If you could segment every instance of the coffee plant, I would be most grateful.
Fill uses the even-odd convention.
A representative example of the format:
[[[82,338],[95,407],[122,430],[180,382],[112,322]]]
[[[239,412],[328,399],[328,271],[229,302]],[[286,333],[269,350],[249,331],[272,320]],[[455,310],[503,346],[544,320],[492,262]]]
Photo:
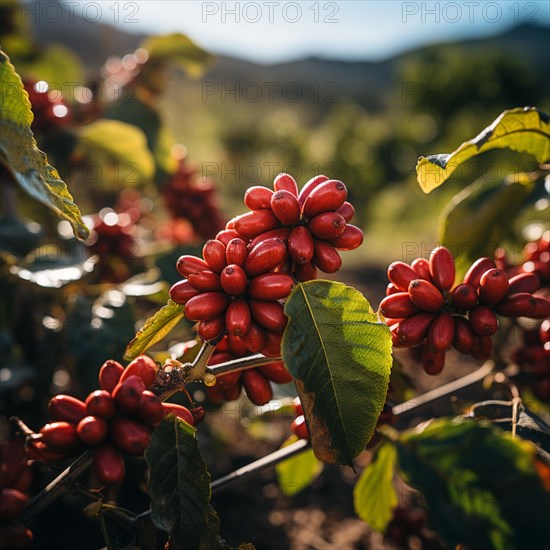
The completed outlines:
[[[356,514],[398,548],[543,549],[550,539],[550,427],[526,404],[549,402],[550,370],[549,232],[541,222],[538,238],[527,243],[520,258],[510,259],[505,250],[521,244],[514,221],[536,219],[533,205],[548,191],[550,148],[548,115],[532,107],[509,109],[477,136],[452,153],[420,157],[416,168],[419,185],[427,194],[444,183],[461,163],[494,148],[527,154],[535,160],[532,172],[511,174],[499,183],[476,181],[457,195],[442,213],[438,246],[425,258],[390,263],[386,296],[375,310],[361,292],[337,280],[344,257],[363,243],[363,230],[351,224],[355,211],[344,182],[321,174],[302,183],[283,172],[266,186],[251,186],[242,197],[248,211],[226,222],[218,211],[212,182],[197,179],[182,158],[171,169],[152,154],[144,133],[117,118],[118,103],[107,106],[108,117],[85,127],[71,156],[74,160],[113,146],[96,139],[103,132],[121,132],[144,157],[140,177],[166,180],[161,195],[171,216],[188,220],[181,240],[170,228],[171,241],[190,246],[164,258],[179,275],[162,281],[148,273],[147,253],[159,245],[158,234],[142,238],[156,221],[146,194],[128,189],[114,197],[107,186],[102,196],[107,202],[96,215],[83,218],[64,182],[39,149],[30,126],[38,135],[59,132],[77,116],[62,100],[49,100],[40,81],[22,82],[5,53],[0,55],[2,196],[11,198],[16,186],[66,220],[79,240],[92,236],[85,255],[63,275],[20,262],[40,241],[23,230],[2,242],[2,261],[11,275],[39,284],[51,292],[88,274],[109,290],[93,302],[65,303],[67,319],[84,319],[88,328],[121,326],[128,295],[139,312],[139,298],[148,295],[156,310],[135,334],[122,334],[126,350],[112,350],[100,339],[73,358],[89,375],[73,393],[40,393],[48,408],[48,422],[32,425],[13,415],[2,427],[0,450],[0,548],[32,548],[33,522],[63,495],[76,494],[90,501],[85,513],[96,518],[108,548],[229,549],[221,534],[221,521],[211,503],[212,495],[275,466],[282,492],[289,496],[308,489],[328,463],[358,471],[353,497]],[[270,403],[281,413],[288,436],[280,449],[228,475],[212,480],[201,452],[201,430],[208,429],[207,409],[240,399],[255,404],[264,423],[272,422]],[[434,377],[452,369],[459,359],[473,365],[473,373],[406,401],[408,381],[403,364]],[[124,82],[128,93],[146,89],[155,96],[154,65],[144,60],[141,72],[112,71],[107,78]],[[138,469],[148,503],[136,511],[116,505],[128,471]],[[273,399],[279,385],[294,384],[296,398]],[[495,389],[497,398],[475,401],[473,388]],[[175,330],[183,343],[167,348],[167,336]],[[13,338],[25,343],[23,316]],[[409,499],[398,499],[398,487],[407,487]],[[453,410],[454,396],[461,393],[462,404]],[[66,336],[76,346],[79,334]],[[244,550],[261,540],[241,543]],[[38,485],[49,472],[49,484]]]

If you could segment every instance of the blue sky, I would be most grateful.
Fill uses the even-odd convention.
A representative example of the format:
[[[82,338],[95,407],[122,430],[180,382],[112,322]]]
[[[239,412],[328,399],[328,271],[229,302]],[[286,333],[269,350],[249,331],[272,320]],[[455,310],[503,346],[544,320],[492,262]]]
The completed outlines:
[[[456,1],[347,0],[338,2],[301,0],[297,2],[283,0],[226,2],[221,1],[167,0],[136,0],[138,1],[68,2],[90,19],[120,26],[129,32],[164,33],[181,31],[211,52],[236,56],[263,63],[273,63],[308,56],[316,56],[335,59],[382,59],[411,48],[440,42],[487,36],[498,34],[517,24],[527,22],[540,25],[550,25],[550,1],[490,1],[486,0]]]

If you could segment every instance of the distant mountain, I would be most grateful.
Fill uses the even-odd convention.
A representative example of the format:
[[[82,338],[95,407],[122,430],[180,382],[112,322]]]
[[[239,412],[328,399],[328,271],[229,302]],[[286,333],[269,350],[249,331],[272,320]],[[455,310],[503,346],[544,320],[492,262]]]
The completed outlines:
[[[229,91],[237,84],[242,92],[244,86],[250,85],[246,92],[251,95],[260,89],[267,95],[271,89],[280,94],[283,86],[288,85],[286,92],[289,97],[298,90],[308,90],[328,106],[332,95],[348,96],[366,104],[374,106],[384,101],[385,95],[394,82],[397,67],[411,57],[426,55],[443,47],[438,45],[416,49],[382,61],[372,62],[368,61],[356,62],[311,58],[273,65],[263,65],[231,57],[218,56],[216,62],[203,78],[203,82],[211,82],[213,86],[224,84]],[[58,42],[68,46],[80,56],[90,71],[97,71],[110,55],[122,55],[134,50],[146,35],[129,33],[108,25],[90,22],[64,9],[61,16],[52,24],[41,18],[35,25],[35,35],[40,43]],[[544,67],[547,63],[549,42],[548,28],[524,24],[515,27],[497,36],[446,44],[446,46],[459,45],[470,55],[476,56],[503,46],[517,53],[535,67]],[[540,71],[541,84],[547,91],[550,87],[549,79]],[[32,2],[36,10],[41,2]],[[291,83],[298,84],[293,90]]]

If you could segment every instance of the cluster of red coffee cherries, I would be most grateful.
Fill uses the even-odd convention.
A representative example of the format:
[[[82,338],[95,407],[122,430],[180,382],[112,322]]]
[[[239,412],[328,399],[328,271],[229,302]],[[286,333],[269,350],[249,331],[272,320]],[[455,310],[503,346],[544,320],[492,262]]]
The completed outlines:
[[[527,317],[542,320],[550,315],[550,301],[546,298],[532,293],[540,289],[541,281],[535,273],[520,273],[510,278],[505,271],[496,267],[493,258],[481,258],[474,262],[466,274],[462,283],[455,286],[455,271],[454,260],[449,250],[443,246],[432,250],[429,260],[418,258],[409,265],[402,261],[393,262],[388,269],[389,286],[379,308],[391,330],[394,347],[421,348],[421,360],[424,370],[429,374],[437,374],[443,369],[446,351],[452,346],[460,352],[484,360],[490,357],[492,350],[492,336],[497,332],[499,324],[497,315],[508,317]]]
[[[217,403],[236,400],[240,395],[243,388],[250,401],[259,406],[264,405],[270,401],[273,396],[273,390],[270,382],[281,384],[287,384],[294,380],[282,362],[278,361],[239,372],[231,372],[218,376],[215,385],[207,388],[207,395],[212,402]],[[217,346],[215,351],[207,364],[214,365],[242,357],[248,351],[241,341],[225,336]]]
[[[105,361],[99,372],[99,389],[89,394],[84,402],[71,396],[60,394],[50,400],[48,409],[52,422],[42,427],[38,435],[28,443],[28,455],[38,461],[53,462],[65,459],[86,448],[93,448],[93,465],[96,478],[104,485],[115,485],[124,478],[125,468],[123,453],[140,457],[149,444],[151,432],[166,414],[174,414],[191,425],[195,424],[194,414],[188,409],[180,405],[161,402],[155,394],[147,389],[155,383],[157,364],[148,356],[139,356],[125,368],[114,360]]]
[[[214,237],[224,226],[224,221],[216,197],[216,190],[211,180],[196,177],[196,168],[188,166],[184,159],[182,159],[177,172],[164,184],[163,191],[166,207],[173,218],[185,218],[190,222],[197,236],[204,240]]]
[[[280,339],[287,322],[282,303],[288,296],[296,279],[302,281],[313,279],[317,276],[317,267],[330,274],[341,267],[341,259],[337,249],[351,250],[362,243],[362,231],[347,223],[355,213],[350,203],[346,202],[347,190],[342,182],[318,176],[309,181],[299,194],[295,180],[289,174],[280,174],[274,180],[274,190],[258,186],[250,188],[245,195],[245,203],[252,211],[231,220],[223,231],[204,245],[202,258],[186,255],[179,258],[176,268],[185,278],[172,286],[170,296],[174,302],[185,305],[185,314],[188,319],[198,322],[197,331],[204,340],[214,340],[226,334],[231,345],[255,353],[260,352],[268,356],[280,356]]]
[[[32,480],[32,467],[26,453],[23,439],[10,439],[0,445],[0,550],[15,550],[29,548],[32,544],[32,532],[14,521],[24,509],[29,499],[27,492]]]

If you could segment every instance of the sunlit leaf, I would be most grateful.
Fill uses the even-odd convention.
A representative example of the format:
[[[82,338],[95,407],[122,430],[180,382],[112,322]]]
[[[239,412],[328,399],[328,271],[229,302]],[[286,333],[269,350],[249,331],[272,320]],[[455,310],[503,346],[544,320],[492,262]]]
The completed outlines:
[[[392,443],[386,442],[379,448],[370,464],[364,469],[354,489],[354,506],[356,514],[371,527],[381,532],[385,531],[386,527],[393,517],[393,512],[398,503],[396,491],[393,485],[394,470],[397,457],[397,452],[395,447]]]
[[[146,321],[145,325],[141,328],[132,341],[128,344],[125,354],[125,359],[131,360],[145,352],[146,350],[162,340],[177,324],[184,316],[184,310],[183,306],[175,303],[170,298],[167,304]]]
[[[437,154],[419,158],[416,168],[417,174],[417,181],[424,192],[428,193],[442,184],[448,179],[458,166],[474,156],[496,148],[507,148],[522,153],[527,153],[531,155],[540,163],[550,160],[550,138],[549,115],[533,107],[525,107],[506,110],[488,127],[472,140],[463,143],[451,154]]]
[[[0,162],[21,188],[33,198],[70,222],[76,236],[85,240],[89,232],[82,219],[81,214],[66,186],[55,169],[49,165],[45,154],[39,150],[30,127],[33,117],[29,100],[20,78],[4,52],[0,51],[0,81],[2,88],[2,100],[0,104]]]
[[[385,402],[392,362],[391,353],[391,340],[388,327],[379,321],[368,302],[360,292],[341,283],[318,280],[296,285],[285,306],[285,313],[290,318],[283,337],[282,353],[285,364],[294,377],[305,415],[315,455],[325,462],[351,465],[353,458],[360,454],[373,434],[376,422]]]
[[[301,492],[312,484],[321,472],[323,468],[323,463],[317,460],[311,448],[285,460],[276,465],[276,470],[279,486],[284,495],[288,496],[292,496]],[[292,435],[282,444],[282,448],[298,441],[297,435]]]

